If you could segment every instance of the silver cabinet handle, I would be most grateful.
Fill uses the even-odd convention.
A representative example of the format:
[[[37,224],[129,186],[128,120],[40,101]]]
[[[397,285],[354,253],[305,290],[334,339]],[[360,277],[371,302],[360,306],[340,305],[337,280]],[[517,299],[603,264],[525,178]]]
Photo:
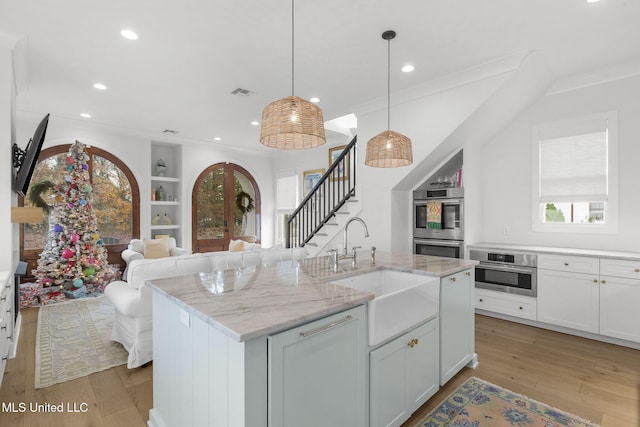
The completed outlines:
[[[349,321],[353,320],[352,316],[349,315],[344,318],[335,321],[330,323],[308,331],[302,331],[299,335],[303,337],[307,337],[315,334],[332,328]]]

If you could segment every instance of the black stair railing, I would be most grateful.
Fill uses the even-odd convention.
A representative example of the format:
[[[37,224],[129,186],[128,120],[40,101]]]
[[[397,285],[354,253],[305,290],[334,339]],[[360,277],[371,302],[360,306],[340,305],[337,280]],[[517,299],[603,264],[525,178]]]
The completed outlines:
[[[286,248],[305,246],[321,228],[335,216],[337,212],[351,197],[355,196],[356,176],[356,135],[335,160],[318,182],[289,217],[287,221],[286,238]]]

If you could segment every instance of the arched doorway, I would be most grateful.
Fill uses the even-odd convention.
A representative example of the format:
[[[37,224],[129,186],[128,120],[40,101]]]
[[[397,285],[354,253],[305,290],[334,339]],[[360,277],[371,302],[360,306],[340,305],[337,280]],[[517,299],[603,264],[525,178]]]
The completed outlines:
[[[120,254],[132,238],[138,238],[140,234],[140,201],[138,184],[133,174],[123,161],[109,152],[96,147],[87,146],[86,150],[89,157],[87,163],[94,196],[93,207],[95,211],[100,232],[108,253],[108,263],[113,264],[121,264],[121,271],[124,267]],[[22,224],[20,228],[20,259],[27,262],[27,280],[32,278],[31,271],[36,268],[38,259],[48,239],[49,224],[47,218],[42,224]],[[35,185],[46,180],[56,183],[63,182],[65,173],[65,162],[70,146],[68,144],[55,146],[42,150],[30,184],[29,190]],[[19,196],[18,206],[29,206],[29,201]],[[49,190],[42,195],[45,200],[53,191]]]
[[[245,240],[260,242],[261,235],[260,194],[256,181],[248,171],[240,166],[232,163],[218,163],[209,167],[199,175],[194,185],[192,196],[192,252],[206,252],[228,250],[230,240],[241,238]],[[254,205],[251,210],[250,204]]]

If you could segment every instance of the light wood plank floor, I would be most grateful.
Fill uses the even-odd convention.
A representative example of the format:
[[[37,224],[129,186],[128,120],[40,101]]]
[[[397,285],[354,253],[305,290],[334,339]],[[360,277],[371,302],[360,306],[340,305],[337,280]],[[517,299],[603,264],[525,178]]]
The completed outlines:
[[[476,350],[479,356],[480,365],[476,370],[464,369],[421,408],[404,426],[412,426],[469,377],[475,376],[560,409],[573,413],[607,427],[640,427],[640,351],[477,315],[476,320]],[[20,413],[0,412],[0,426],[97,426],[142,427],[146,425],[149,410],[152,406],[152,365],[130,371],[124,365],[82,378],[42,389],[34,390],[35,354],[35,338],[37,319],[37,309],[22,310],[22,330],[16,358],[9,360],[0,392],[0,402],[28,403],[88,403],[87,413]]]

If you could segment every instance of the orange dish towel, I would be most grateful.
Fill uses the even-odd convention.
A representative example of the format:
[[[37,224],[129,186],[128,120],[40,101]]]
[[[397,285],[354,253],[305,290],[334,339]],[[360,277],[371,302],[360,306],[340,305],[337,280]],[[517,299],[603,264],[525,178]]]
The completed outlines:
[[[427,201],[427,228],[432,229],[440,229],[442,228],[441,224],[442,220],[441,218],[442,214],[442,203],[437,201]]]

